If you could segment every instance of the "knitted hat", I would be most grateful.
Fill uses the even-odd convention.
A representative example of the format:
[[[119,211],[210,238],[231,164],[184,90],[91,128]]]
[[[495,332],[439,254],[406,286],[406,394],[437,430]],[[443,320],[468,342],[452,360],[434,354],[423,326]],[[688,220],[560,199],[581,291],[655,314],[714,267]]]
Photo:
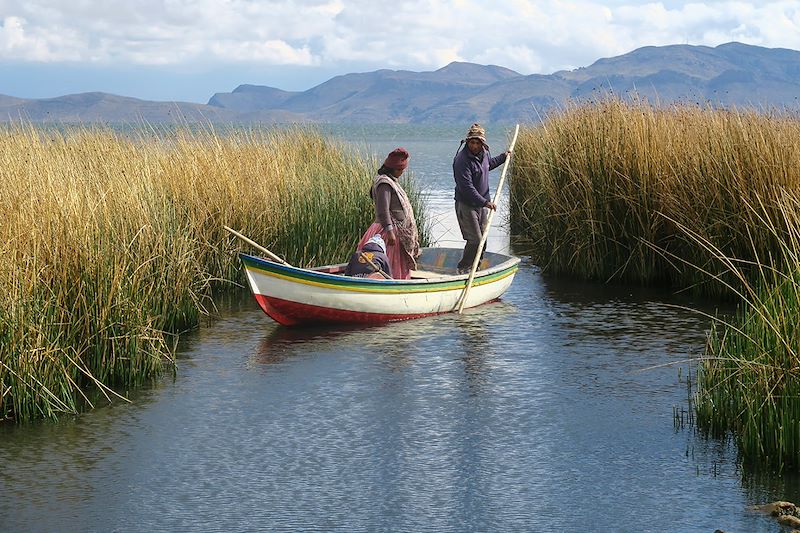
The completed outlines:
[[[466,136],[465,140],[468,141],[471,139],[478,139],[482,141],[482,143],[486,144],[485,130],[478,123],[474,123],[469,129]]]
[[[382,252],[386,253],[386,246],[384,241],[382,237],[378,234],[376,234],[367,241],[364,246],[365,250],[367,245],[373,244],[378,246]]]
[[[386,168],[394,170],[403,170],[407,167],[410,154],[405,148],[398,147],[389,154],[383,164]]]

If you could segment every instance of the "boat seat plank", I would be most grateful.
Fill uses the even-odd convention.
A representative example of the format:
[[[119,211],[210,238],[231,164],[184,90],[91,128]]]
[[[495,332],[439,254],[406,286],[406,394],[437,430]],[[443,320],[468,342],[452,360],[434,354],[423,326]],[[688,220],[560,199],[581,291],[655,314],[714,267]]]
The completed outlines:
[[[410,270],[410,279],[428,279],[439,278],[444,276],[444,274],[431,271],[419,270]]]

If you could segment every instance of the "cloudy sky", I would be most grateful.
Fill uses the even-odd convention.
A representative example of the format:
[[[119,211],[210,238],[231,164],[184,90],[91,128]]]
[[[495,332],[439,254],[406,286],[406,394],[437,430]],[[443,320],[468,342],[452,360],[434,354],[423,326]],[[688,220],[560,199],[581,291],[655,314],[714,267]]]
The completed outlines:
[[[380,68],[429,71],[456,61],[501,65],[523,74],[548,73],[592,64],[599,58],[620,55],[645,45],[685,44],[715,46],[732,40],[767,47],[800,49],[800,1],[714,1],[698,2],[614,0],[394,0],[305,0],[283,1],[255,0],[0,0],[0,94],[30,98],[42,98],[80,92],[101,91],[147,99],[205,102],[216,92],[227,92],[244,83],[272,86],[287,90],[306,90],[338,74],[372,71]]]

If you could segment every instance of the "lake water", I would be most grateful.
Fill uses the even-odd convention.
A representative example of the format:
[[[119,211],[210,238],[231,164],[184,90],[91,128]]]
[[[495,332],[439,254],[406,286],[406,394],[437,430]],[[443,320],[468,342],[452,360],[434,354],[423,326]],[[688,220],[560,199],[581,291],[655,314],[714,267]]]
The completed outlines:
[[[682,361],[701,355],[709,320],[678,305],[710,310],[708,304],[654,290],[574,282],[543,277],[535,265],[524,259],[515,281],[501,301],[455,314],[373,327],[289,329],[274,324],[249,297],[220,303],[221,316],[182,338],[177,373],[130,395],[132,404],[118,403],[63,421],[0,427],[0,531],[528,531],[781,532],[773,518],[748,511],[747,506],[782,499],[800,502],[800,484],[795,476],[742,472],[730,441],[707,440],[674,424],[674,412],[688,409],[686,378],[692,367]],[[412,153],[410,169],[428,190],[428,203],[437,219],[433,234],[443,244],[462,245],[452,212],[450,161],[465,128],[369,127],[331,130],[382,155],[399,145]],[[502,209],[488,246],[491,251],[510,251]],[[497,153],[507,144],[506,131],[490,130],[490,143]],[[492,173],[493,188],[499,178],[500,168]]]

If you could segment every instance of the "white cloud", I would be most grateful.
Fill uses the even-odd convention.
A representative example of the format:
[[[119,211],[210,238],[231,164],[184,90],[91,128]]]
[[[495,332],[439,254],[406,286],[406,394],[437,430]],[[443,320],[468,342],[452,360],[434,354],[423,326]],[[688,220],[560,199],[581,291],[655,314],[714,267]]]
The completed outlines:
[[[488,2],[477,0],[414,0],[401,2],[381,0],[145,0],[134,2],[35,0],[16,1],[0,0],[0,62],[71,62],[101,65],[180,65],[185,63],[316,66],[363,65],[364,70],[382,67],[421,70],[436,69],[453,60],[502,65],[524,73],[545,73],[587,65],[599,58],[622,54],[641,46],[687,43],[713,46],[733,40],[770,47],[800,48],[800,1],[728,1],[682,2],[673,1],[511,0]]]
[[[240,42],[234,41],[214,42],[210,48],[214,56],[226,58],[233,61],[247,61],[264,62],[275,65],[293,65],[312,66],[319,60],[312,55],[307,47],[297,49],[280,40],[268,40],[263,42],[255,41]]]
[[[14,16],[5,16],[0,27],[0,59],[5,58],[21,61],[41,62],[72,61],[80,60],[85,49],[80,35],[75,33],[69,28],[57,28],[52,36],[40,27],[35,26],[31,27],[24,18]]]

